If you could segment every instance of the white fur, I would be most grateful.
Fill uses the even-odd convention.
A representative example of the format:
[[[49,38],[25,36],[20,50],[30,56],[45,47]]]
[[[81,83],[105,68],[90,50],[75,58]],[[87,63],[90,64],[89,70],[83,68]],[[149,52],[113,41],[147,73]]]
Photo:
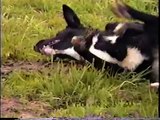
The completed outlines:
[[[119,36],[115,35],[113,36],[103,36],[104,40],[107,41],[111,41],[112,44],[116,43],[116,41]]]
[[[90,52],[98,57],[103,60],[110,63],[114,63],[117,64],[122,67],[131,71],[135,70],[138,66],[139,65],[146,59],[148,59],[148,58],[141,54],[141,52],[136,48],[128,48],[127,50],[127,54],[126,59],[125,57],[123,61],[119,61],[115,58],[111,57],[107,52],[96,49],[95,49],[94,45],[98,42],[98,35],[97,35],[95,36],[94,36],[92,40],[92,44],[90,48],[89,49]]]
[[[78,36],[73,36],[72,38],[72,42],[73,41],[78,39]]]
[[[115,33],[122,28],[125,24],[123,23],[121,23],[117,25],[113,32],[115,32]]]
[[[148,58],[141,54],[141,52],[136,48],[127,48],[127,55],[125,59],[122,61],[117,63],[121,66],[121,67],[126,68],[129,70],[133,71],[134,70],[146,59],[148,59]]]
[[[157,88],[159,87],[159,82],[154,82],[156,83],[152,83],[151,82],[150,87]]]
[[[68,48],[64,50],[60,50],[59,53],[68,55],[78,60],[82,60],[82,58],[74,49],[74,47],[70,47],[72,48]]]
[[[114,58],[113,58],[107,53],[103,51],[95,49],[94,45],[96,44],[98,40],[98,36],[99,34],[95,36],[94,36],[92,40],[92,44],[90,48],[89,49],[90,52],[103,60],[104,60],[111,63],[117,63],[118,61]]]

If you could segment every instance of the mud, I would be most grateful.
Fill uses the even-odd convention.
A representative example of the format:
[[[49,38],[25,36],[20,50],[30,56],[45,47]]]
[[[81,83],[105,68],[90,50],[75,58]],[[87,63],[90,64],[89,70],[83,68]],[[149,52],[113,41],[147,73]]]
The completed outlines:
[[[46,103],[38,101],[33,101],[25,103],[26,102],[20,102],[20,100],[16,98],[1,98],[1,116],[4,117],[10,117],[27,118],[32,118],[43,117],[41,116],[46,117],[48,117],[49,112],[50,114],[51,108],[47,103]]]
[[[6,79],[9,74],[16,70],[27,71],[31,71],[29,72],[35,71],[39,71],[43,69],[44,68],[50,67],[52,65],[56,66],[57,64],[57,62],[54,62],[52,63],[48,61],[17,61],[9,60],[7,61],[1,65],[1,77],[2,79]],[[70,65],[74,63],[75,64],[79,67],[81,66],[81,67],[86,63],[71,61],[63,61],[64,65],[65,66]]]

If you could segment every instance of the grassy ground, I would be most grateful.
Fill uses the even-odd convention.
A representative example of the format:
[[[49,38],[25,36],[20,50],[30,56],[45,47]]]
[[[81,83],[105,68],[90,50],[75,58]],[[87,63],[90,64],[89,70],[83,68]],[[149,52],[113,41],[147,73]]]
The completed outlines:
[[[158,97],[155,92],[150,90],[148,87],[148,82],[138,82],[143,79],[141,74],[136,75],[132,73],[118,75],[114,76],[96,70],[88,65],[79,67],[75,64],[65,64],[62,62],[54,63],[47,67],[32,70],[28,69],[13,69],[11,73],[4,78],[1,84],[2,86],[2,117],[49,117],[53,116],[78,117],[82,117],[90,115],[99,115],[107,117],[156,117],[158,113]],[[66,24],[63,18],[61,8],[62,4],[67,4],[77,13],[81,20],[81,22],[87,26],[91,25],[96,28],[104,29],[105,24],[112,21],[120,21],[122,20],[115,18],[110,9],[111,0],[50,0],[4,0],[2,3],[2,31],[2,56],[3,60],[2,63],[5,67],[8,61],[16,62],[23,61],[28,61],[32,62],[49,60],[49,58],[36,53],[33,51],[33,47],[40,39],[47,38],[54,36],[56,33],[64,28]],[[124,0],[130,5],[139,10],[157,15],[158,14],[157,1],[153,0]],[[35,68],[34,64],[32,68]]]

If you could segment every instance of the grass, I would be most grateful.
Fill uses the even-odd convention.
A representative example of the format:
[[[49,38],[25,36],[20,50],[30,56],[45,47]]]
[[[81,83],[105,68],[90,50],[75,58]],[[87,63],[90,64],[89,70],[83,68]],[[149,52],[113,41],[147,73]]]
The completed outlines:
[[[77,117],[75,116],[82,117],[88,115],[101,115],[105,116],[107,112],[113,116],[123,117],[135,113],[133,112],[138,112],[139,116],[148,117],[155,117],[157,114],[157,95],[149,90],[147,82],[143,83],[136,82],[142,79],[140,75],[132,74],[131,73],[127,75],[124,73],[119,75],[113,76],[107,76],[103,73],[92,68],[85,66],[81,69],[79,69],[74,65],[70,68],[64,66],[63,63],[58,63],[56,67],[57,69],[48,68],[44,69],[40,73],[36,71],[31,73],[31,72],[16,71],[10,75],[10,77],[3,83],[2,87],[3,91],[2,92],[2,96],[7,97],[11,97],[20,98],[26,101],[41,101],[49,104],[52,109],[57,111],[55,111],[49,115],[58,116],[64,116]]]
[[[34,101],[40,101],[46,103],[51,109],[49,113],[40,115],[38,115],[35,111],[36,117],[66,116],[64,117],[82,117],[90,115],[100,115],[106,117],[157,117],[158,113],[158,97],[156,93],[148,89],[148,82],[137,82],[143,79],[141,74],[123,73],[119,75],[113,76],[107,74],[96,70],[90,66],[86,66],[79,68],[75,65],[65,67],[63,63],[59,62],[48,68],[45,68],[40,71],[32,71],[34,72],[18,70],[13,71],[3,83],[2,81],[2,98],[17,98],[25,104]],[[2,2],[2,39],[2,53],[3,63],[9,60],[27,61],[48,60],[45,56],[38,54],[33,51],[33,47],[40,39],[47,38],[54,36],[59,31],[65,28],[66,24],[63,18],[61,8],[62,4],[67,4],[76,12],[85,26],[94,26],[95,28],[104,29],[106,23],[113,21],[123,21],[120,19],[116,18],[110,10],[110,5],[112,1],[108,0],[76,0],[72,1],[66,0],[26,0],[22,1],[14,0],[6,0]],[[137,9],[141,10],[147,13],[158,14],[158,1],[150,0],[124,0],[130,5]],[[4,117],[19,117],[19,113],[14,113],[16,114],[11,116],[5,114]],[[34,107],[32,111],[34,113]]]

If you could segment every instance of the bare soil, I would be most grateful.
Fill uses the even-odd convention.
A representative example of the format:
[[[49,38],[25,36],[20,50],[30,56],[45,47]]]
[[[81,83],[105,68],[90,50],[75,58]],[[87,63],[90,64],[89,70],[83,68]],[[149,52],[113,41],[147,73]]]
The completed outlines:
[[[52,64],[56,65],[58,63],[54,62],[53,63],[46,61],[30,61],[32,62],[28,61],[18,61],[8,60],[8,61],[2,64],[1,69],[1,75],[2,79],[5,78],[11,73],[16,70],[27,71],[38,71],[48,67]],[[81,62],[69,61],[63,61],[64,64],[67,65],[74,63],[72,62],[77,63],[75,64],[79,67],[84,65],[85,64]]]
[[[27,71],[40,70],[45,67],[47,67],[51,64],[50,63],[44,62],[35,62],[21,61],[16,61],[8,60],[8,61],[3,64],[2,64],[1,68],[1,72],[2,78],[5,77],[15,70],[22,70]]]
[[[15,98],[1,98],[1,116],[4,117],[10,117],[27,118],[32,118],[43,117],[47,117],[51,110],[51,106],[50,108],[48,104],[47,106],[47,103],[42,102],[38,101],[33,101],[25,103],[21,102],[20,101],[19,99]]]

